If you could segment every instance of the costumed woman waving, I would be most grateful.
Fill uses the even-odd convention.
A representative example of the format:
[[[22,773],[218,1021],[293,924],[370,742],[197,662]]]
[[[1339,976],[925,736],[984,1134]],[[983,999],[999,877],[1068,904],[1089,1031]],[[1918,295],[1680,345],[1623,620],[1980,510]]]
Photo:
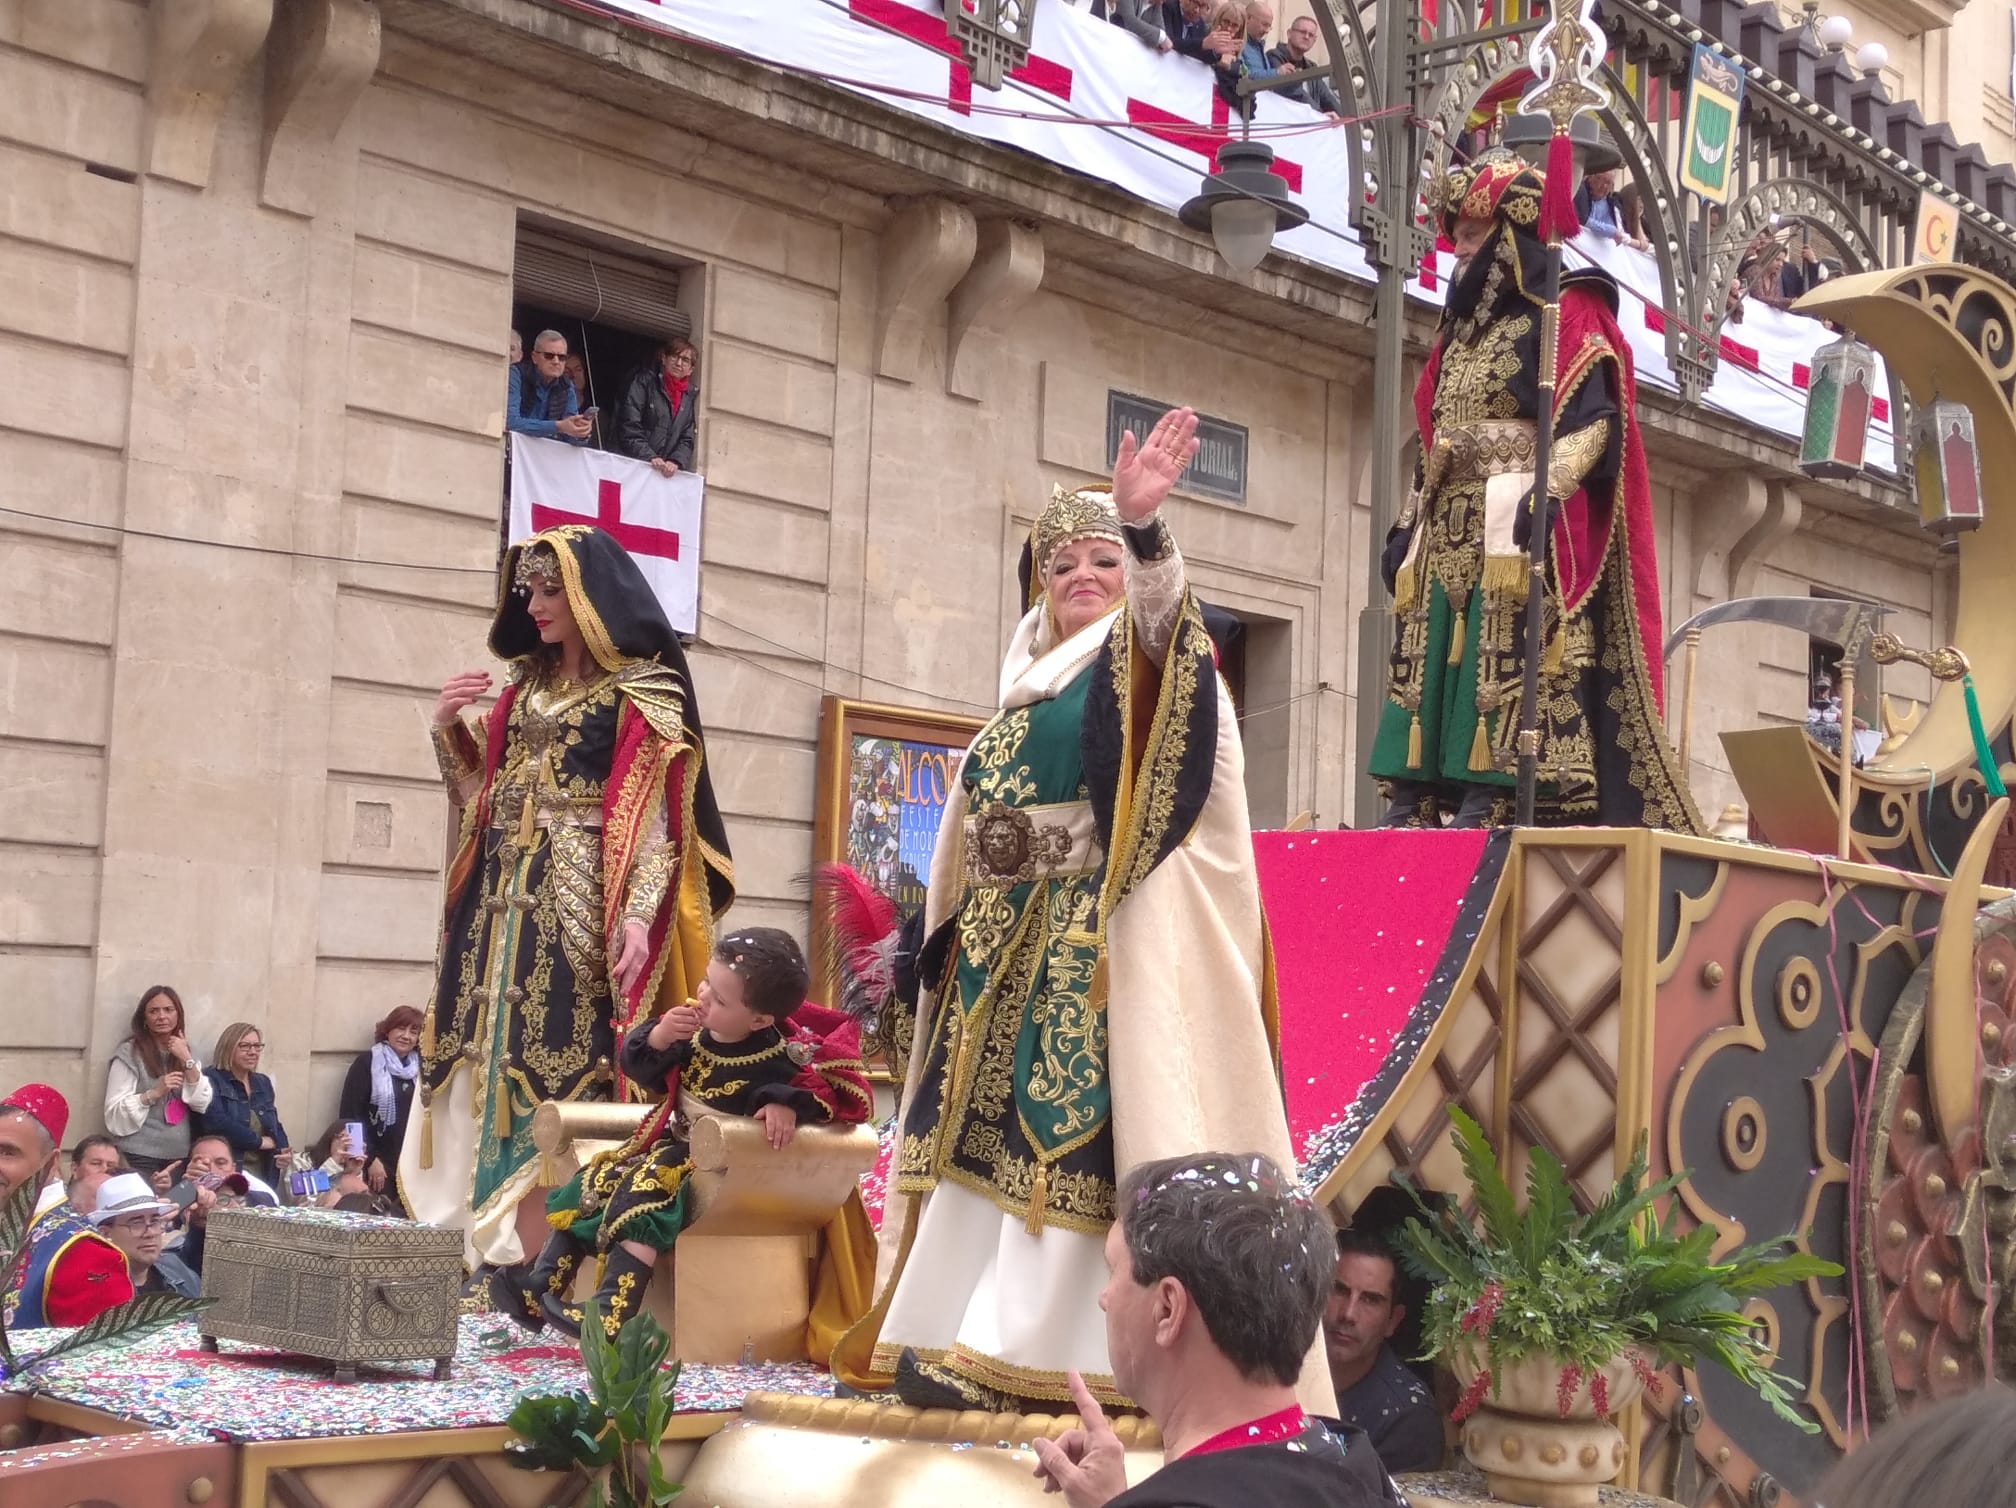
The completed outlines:
[[[902,1105],[900,1146],[884,1221],[877,1305],[835,1350],[835,1374],[852,1388],[893,1390],[915,1407],[1050,1408],[1071,1398],[1065,1372],[1079,1371],[1103,1402],[1118,1404],[1099,1303],[1118,1176],[1142,1161],[1220,1147],[1292,1160],[1270,1038],[1271,996],[1236,717],[1179,554],[1156,510],[1197,449],[1193,412],[1166,413],[1142,445],[1124,437],[1110,491],[1057,492],[1031,532],[1022,560],[1025,612],[1001,667],[1000,710],[973,741],[949,797],[929,880],[921,1002]],[[1312,1348],[1302,1391],[1312,1413],[1333,1407],[1318,1348]]]
[[[489,648],[511,665],[510,682],[477,729],[461,715],[491,684],[482,670],[451,677],[435,709],[435,743],[451,798],[460,809],[460,838],[449,868],[437,989],[422,1033],[419,1134],[405,1138],[399,1162],[400,1196],[417,1220],[466,1229],[478,1260],[504,1266],[526,1260],[517,1209],[539,1178],[530,1120],[540,1102],[620,1097],[615,1043],[630,1020],[688,1000],[711,954],[713,921],[733,898],[732,874],[723,824],[711,788],[690,674],[675,635],[638,567],[611,536],[593,527],[566,524],[507,550]],[[543,1236],[543,1212],[534,1200],[524,1219]]]

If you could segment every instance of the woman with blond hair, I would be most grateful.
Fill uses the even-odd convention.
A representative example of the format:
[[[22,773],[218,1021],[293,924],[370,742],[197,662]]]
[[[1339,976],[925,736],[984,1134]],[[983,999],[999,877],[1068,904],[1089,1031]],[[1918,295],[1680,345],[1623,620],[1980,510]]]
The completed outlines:
[[[211,1103],[198,1117],[198,1133],[222,1137],[230,1146],[241,1168],[275,1184],[291,1145],[277,1113],[274,1088],[270,1078],[258,1070],[264,1047],[262,1030],[250,1023],[236,1022],[224,1028],[217,1039],[212,1066],[204,1071],[212,1087]]]

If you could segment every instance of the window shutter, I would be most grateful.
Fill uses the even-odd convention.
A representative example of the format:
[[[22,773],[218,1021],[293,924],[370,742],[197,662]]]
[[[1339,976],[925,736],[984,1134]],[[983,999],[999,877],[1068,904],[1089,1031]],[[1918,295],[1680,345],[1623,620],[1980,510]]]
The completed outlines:
[[[573,243],[521,225],[516,246],[514,297],[559,312],[661,338],[691,337],[691,322],[677,306],[680,272],[618,254]]]

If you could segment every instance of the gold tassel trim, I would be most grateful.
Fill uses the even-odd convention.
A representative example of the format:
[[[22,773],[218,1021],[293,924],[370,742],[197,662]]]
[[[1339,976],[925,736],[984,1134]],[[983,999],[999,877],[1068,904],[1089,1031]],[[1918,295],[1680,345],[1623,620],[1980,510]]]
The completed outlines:
[[[1563,626],[1557,625],[1556,631],[1550,638],[1544,650],[1542,662],[1542,673],[1549,675],[1558,674],[1562,669],[1565,657],[1565,631]]]
[[[1445,663],[1450,666],[1456,666],[1462,664],[1465,642],[1468,613],[1458,612],[1452,615],[1452,623],[1449,647]]]
[[[1397,614],[1403,614],[1413,609],[1416,604],[1419,592],[1418,567],[1412,563],[1406,563],[1397,571],[1394,592],[1394,609]]]
[[[1406,761],[1409,768],[1420,768],[1423,759],[1422,736],[1422,725],[1417,711],[1411,719],[1409,729]]]
[[[1032,1184],[1028,1213],[1025,1223],[1025,1231],[1032,1236],[1040,1236],[1044,1227],[1043,1216],[1048,1197],[1048,1164],[1039,1160]]]
[[[1514,598],[1524,588],[1529,568],[1528,557],[1521,555],[1487,556],[1482,569],[1480,585],[1488,600],[1504,601]]]
[[[530,848],[532,843],[536,824],[535,802],[532,792],[528,790],[521,812],[516,842],[521,853]]]
[[[579,1217],[579,1212],[574,1210],[563,1210],[556,1212],[548,1212],[547,1222],[554,1230],[564,1232],[569,1230]]]
[[[420,1130],[419,1165],[422,1170],[432,1170],[434,1151],[433,1144],[433,1115],[430,1103],[423,1107]]]
[[[1474,772],[1486,772],[1492,770],[1492,761],[1487,729],[1488,715],[1480,712],[1475,724],[1467,767]]]

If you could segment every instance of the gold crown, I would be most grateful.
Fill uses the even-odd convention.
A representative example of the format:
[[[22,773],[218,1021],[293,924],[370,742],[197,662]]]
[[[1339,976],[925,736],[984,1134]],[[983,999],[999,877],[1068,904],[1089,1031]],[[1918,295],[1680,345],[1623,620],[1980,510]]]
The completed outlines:
[[[520,551],[514,575],[514,586],[523,591],[529,591],[536,581],[560,582],[562,578],[558,556],[550,542],[535,539]]]
[[[1060,486],[1054,488],[1051,502],[1032,527],[1031,554],[1035,569],[1033,581],[1040,582],[1050,558],[1060,546],[1073,539],[1093,537],[1119,541],[1123,539],[1120,519],[1113,506],[1110,491],[1102,488],[1067,490]]]

